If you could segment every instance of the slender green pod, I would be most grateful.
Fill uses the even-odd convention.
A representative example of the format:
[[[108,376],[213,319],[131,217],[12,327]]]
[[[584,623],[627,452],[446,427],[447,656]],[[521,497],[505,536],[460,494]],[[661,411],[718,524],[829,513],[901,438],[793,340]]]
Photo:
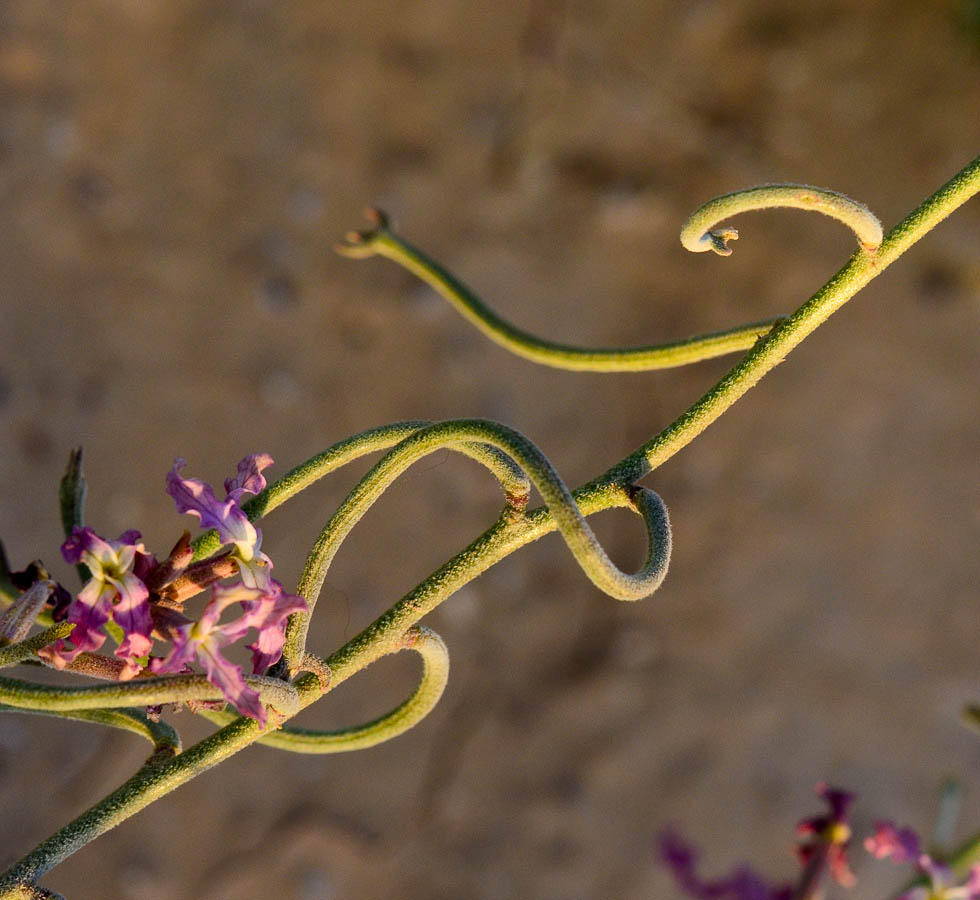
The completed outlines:
[[[756,321],[738,327],[659,344],[629,348],[589,348],[549,341],[526,332],[501,317],[460,280],[430,256],[392,231],[386,215],[379,210],[369,209],[366,214],[374,226],[371,230],[349,233],[344,241],[336,246],[337,252],[351,258],[364,258],[376,255],[386,257],[411,272],[434,289],[466,319],[493,341],[517,355],[537,363],[567,370],[595,372],[637,372],[676,367],[747,349],[762,335],[768,332],[778,319]]]
[[[712,251],[725,257],[733,253],[727,242],[738,238],[738,231],[730,227],[718,227],[720,223],[743,212],[779,207],[788,207],[815,211],[834,218],[853,229],[861,248],[872,253],[880,246],[883,236],[881,223],[866,206],[840,193],[807,185],[787,183],[783,184],[769,184],[720,195],[708,201],[692,213],[681,229],[680,238],[682,245],[691,252]]]

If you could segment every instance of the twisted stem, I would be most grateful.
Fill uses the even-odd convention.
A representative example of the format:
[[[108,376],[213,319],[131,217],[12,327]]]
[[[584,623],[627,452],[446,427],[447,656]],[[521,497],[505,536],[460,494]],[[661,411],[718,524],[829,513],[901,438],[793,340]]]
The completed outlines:
[[[243,509],[251,521],[260,519],[320,479],[346,464],[371,453],[388,449],[432,423],[424,420],[413,420],[372,428],[337,443],[292,469],[243,505]],[[494,448],[473,444],[465,444],[456,449],[487,467],[501,483],[509,502],[516,506],[526,503],[530,485],[526,475],[514,462]],[[218,551],[221,545],[217,532],[212,529],[199,536],[193,543],[195,560],[207,557]]]
[[[638,600],[658,589],[666,574],[671,548],[669,518],[663,502],[654,491],[638,488],[628,492],[629,505],[641,515],[647,528],[648,542],[646,559],[637,574],[625,573],[612,563],[585,520],[567,486],[541,451],[523,435],[498,423],[484,420],[456,420],[430,426],[409,436],[380,460],[359,482],[324,527],[313,546],[296,591],[307,600],[308,611],[294,614],[288,622],[283,657],[288,668],[295,670],[304,653],[309,623],[328,569],[343,540],[383,492],[413,463],[436,450],[477,442],[499,448],[523,468],[551,511],[555,524],[575,558],[592,582],[606,593],[620,600]],[[508,509],[501,521],[520,526]],[[398,636],[390,635],[390,639],[379,645],[378,650],[391,646]]]
[[[489,529],[325,661],[332,677],[326,685],[317,674],[303,674],[292,683],[297,708],[303,709],[375,659],[396,647],[406,632],[448,596],[508,554],[551,531],[560,530],[578,560],[602,588],[620,590],[645,579],[658,585],[658,555],[664,556],[664,544],[654,541],[659,529],[666,535],[666,513],[657,497],[632,483],[661,464],[708,426],[856,292],[966,200],[980,191],[980,161],[978,157],[886,234],[876,252],[863,248],[789,319],[775,326],[722,380],[661,433],[572,495],[537,450],[523,437],[492,423],[450,423],[426,429],[416,441],[414,430],[365,477],[321,535],[320,556],[312,556],[311,585],[322,562],[332,555],[339,532],[351,529],[384,481],[390,482],[430,440],[455,443],[467,439],[496,446],[526,469],[548,505],[516,518],[506,511]],[[0,875],[0,899],[53,896],[35,885],[39,878],[62,859],[160,797],[266,735],[254,720],[240,717],[184,753],[143,768],[121,786]],[[584,516],[616,506],[634,508],[646,517],[651,539],[647,564],[639,577],[626,575],[613,567],[585,523]],[[46,696],[35,686],[3,680],[14,696],[43,705]],[[352,459],[371,439],[356,442],[320,464],[326,469],[346,454]],[[957,865],[973,857],[980,842],[974,839],[953,855]],[[71,696],[57,688],[47,698]],[[312,476],[309,471],[296,477],[295,485]],[[399,442],[389,433],[378,442]],[[304,654],[297,654],[293,663],[301,667]],[[171,688],[181,675],[167,680]],[[134,702],[151,702],[144,695]]]

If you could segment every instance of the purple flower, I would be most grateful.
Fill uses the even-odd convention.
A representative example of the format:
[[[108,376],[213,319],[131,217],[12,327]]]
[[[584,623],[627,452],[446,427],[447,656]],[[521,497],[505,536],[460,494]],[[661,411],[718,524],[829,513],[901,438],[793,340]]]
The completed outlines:
[[[195,660],[203,666],[208,679],[241,714],[255,719],[264,727],[266,720],[266,712],[256,691],[247,686],[241,667],[225,659],[221,652],[223,648],[240,640],[252,627],[260,631],[256,644],[265,648],[263,634],[267,645],[271,639],[273,654],[277,660],[283,646],[267,636],[277,632],[281,635],[281,623],[292,611],[306,607],[301,599],[281,592],[277,595],[239,583],[231,585],[214,585],[212,595],[199,620],[178,626],[173,635],[173,648],[167,658],[151,660],[150,667],[155,674],[182,672]],[[238,602],[244,612],[236,619],[219,625],[223,611]]]
[[[261,473],[264,469],[273,465],[274,461],[269,454],[259,453],[245,457],[238,464],[235,478],[225,479],[224,484],[227,497],[233,500],[237,503],[243,493],[258,494],[266,487],[266,480]]]
[[[199,480],[181,477],[180,471],[187,463],[179,458],[167,478],[167,489],[176,502],[178,511],[197,515],[203,527],[216,529],[223,544],[232,544],[231,557],[237,564],[243,587],[257,591],[246,609],[250,624],[259,629],[258,639],[248,647],[253,651],[253,670],[260,675],[281,657],[286,620],[291,613],[305,609],[307,605],[302,598],[286,593],[280,583],[271,577],[272,561],[261,550],[262,532],[251,524],[239,503],[244,494],[256,494],[265,488],[266,480],[261,471],[274,463],[269,454],[252,454],[238,462],[236,475],[224,482],[226,497],[223,501],[218,500],[211,486]]]
[[[849,810],[855,799],[854,794],[819,783],[815,792],[828,804],[828,811],[824,814],[805,819],[797,825],[797,834],[808,839],[800,843],[797,848],[798,857],[802,866],[817,865],[819,858],[825,860],[831,875],[839,884],[850,887],[854,884],[855,878],[849,867],[848,852],[852,833],[849,822]]]
[[[240,561],[248,563],[258,554],[261,543],[261,532],[253,526],[241,509],[238,502],[243,493],[254,493],[264,488],[266,482],[260,471],[273,462],[267,454],[257,454],[245,458],[239,463],[236,478],[226,481],[226,500],[219,501],[210,485],[197,479],[181,477],[180,472],[186,465],[186,461],[179,457],[167,477],[167,491],[175,501],[178,512],[195,515],[200,521],[203,528],[216,530],[223,544],[234,544],[233,552]]]
[[[660,840],[660,852],[661,860],[673,875],[679,888],[684,894],[697,900],[790,900],[792,893],[792,885],[772,885],[748,866],[740,866],[724,877],[710,881],[702,880],[696,873],[698,858],[697,851],[672,828],[662,832]]]
[[[964,883],[958,885],[950,867],[921,851],[921,844],[915,832],[907,828],[898,828],[893,822],[881,821],[876,823],[874,833],[865,840],[865,848],[877,858],[889,858],[897,864],[913,863],[929,881],[929,886],[920,885],[902,894],[897,900],[980,900],[980,863],[972,866]]]
[[[141,668],[136,659],[148,653],[152,645],[152,624],[147,589],[142,579],[154,564],[153,557],[145,550],[138,531],[126,531],[117,541],[106,541],[89,528],[75,528],[61,548],[66,562],[85,565],[92,576],[68,608],[67,620],[75,624],[70,639],[74,647],[68,650],[61,639],[38,653],[57,668],[63,668],[82,652],[99,650],[106,638],[102,627],[112,619],[122,630],[125,637],[114,653],[126,663],[122,678],[134,677]]]
[[[908,862],[918,863],[921,851],[919,839],[917,835],[912,829],[896,827],[893,823],[886,821],[880,821],[875,823],[874,833],[866,839],[864,843],[865,849],[877,858],[891,858],[894,863],[898,864]]]

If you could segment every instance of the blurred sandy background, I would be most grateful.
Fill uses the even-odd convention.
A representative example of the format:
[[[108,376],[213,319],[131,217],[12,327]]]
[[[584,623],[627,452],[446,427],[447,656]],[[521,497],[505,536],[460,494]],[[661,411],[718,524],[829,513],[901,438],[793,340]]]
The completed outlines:
[[[280,472],[338,439],[373,425],[409,418],[492,417],[526,432],[577,486],[647,439],[719,378],[733,357],[671,372],[626,376],[572,374],[534,366],[492,346],[428,291],[386,261],[349,262],[329,250],[370,202],[388,208],[404,229],[521,325],[554,338],[603,345],[646,343],[791,311],[851,253],[852,237],[835,223],[791,212],[747,216],[732,259],[685,254],[676,235],[688,211],[713,194],[776,179],[826,185],[866,201],[889,226],[980,151],[980,43],[969,22],[977,4],[883,0],[612,2],[411,0],[383,3],[9,0],[0,7],[0,510],[0,533],[16,565],[40,555],[64,580],[55,490],[71,446],[86,447],[90,524],[107,537],[136,526],[159,553],[193,520],[175,515],[162,478],[178,453],[194,474],[219,483],[244,453],[269,450]],[[417,730],[382,748],[344,757],[301,758],[255,747],[182,789],[62,865],[43,882],[74,900],[458,898],[651,898],[674,896],[652,850],[660,827],[675,821],[705,849],[713,872],[747,858],[777,878],[792,875],[791,832],[821,778],[859,790],[858,826],[888,815],[929,830],[941,776],[960,775],[967,789],[964,830],[980,825],[980,742],[956,722],[962,703],[979,699],[976,588],[980,582],[977,393],[980,202],[971,203],[880,278],[705,435],[647,480],[671,506],[677,550],[665,588],[635,606],[598,595],[554,535],[497,566],[429,619],[453,651],[451,684],[439,709]],[[407,474],[355,531],[329,575],[312,644],[326,654],[353,634],[493,520],[501,500],[477,466],[443,453]],[[134,736],[11,715],[0,721],[0,843],[11,861],[122,780],[147,752]],[[308,543],[367,463],[342,471],[265,522],[266,544],[286,585],[295,583]],[[414,685],[417,663],[409,657],[382,662],[302,717],[310,725],[352,724],[386,710]],[[606,514],[596,524],[619,562],[637,563],[641,528],[628,514]],[[896,880],[861,854],[856,862],[869,898]],[[189,742],[208,730],[185,712],[175,719]]]

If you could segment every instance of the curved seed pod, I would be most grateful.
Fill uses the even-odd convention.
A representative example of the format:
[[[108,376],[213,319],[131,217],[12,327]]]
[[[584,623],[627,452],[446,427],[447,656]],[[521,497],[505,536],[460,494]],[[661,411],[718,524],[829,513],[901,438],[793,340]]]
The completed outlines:
[[[874,252],[882,243],[883,235],[881,223],[866,206],[840,193],[807,185],[787,183],[783,184],[769,184],[721,195],[708,201],[692,213],[682,228],[680,238],[682,245],[691,252],[712,251],[723,256],[731,255],[732,251],[727,242],[738,238],[738,231],[730,227],[718,227],[720,223],[742,212],[778,207],[788,207],[815,211],[834,218],[853,230],[861,247],[868,252]]]

